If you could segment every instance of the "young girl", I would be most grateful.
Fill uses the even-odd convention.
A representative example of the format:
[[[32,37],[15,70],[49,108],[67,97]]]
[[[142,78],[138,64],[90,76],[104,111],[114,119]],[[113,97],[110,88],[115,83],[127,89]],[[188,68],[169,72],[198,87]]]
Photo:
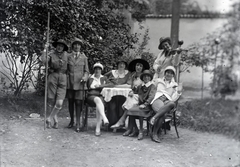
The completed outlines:
[[[128,110],[129,120],[128,130],[122,135],[124,136],[128,136],[132,137],[137,135],[138,133],[138,140],[142,140],[143,138],[143,119],[144,117],[148,117],[151,115],[150,104],[154,97],[156,92],[156,88],[154,84],[151,81],[153,77],[152,73],[148,70],[144,70],[140,77],[143,82],[141,85],[139,85],[135,91],[135,92],[130,92],[129,96],[132,96],[133,94],[134,93],[138,94],[139,98],[139,103]],[[136,117],[140,118],[139,119],[140,127],[138,131],[138,129],[135,120]]]

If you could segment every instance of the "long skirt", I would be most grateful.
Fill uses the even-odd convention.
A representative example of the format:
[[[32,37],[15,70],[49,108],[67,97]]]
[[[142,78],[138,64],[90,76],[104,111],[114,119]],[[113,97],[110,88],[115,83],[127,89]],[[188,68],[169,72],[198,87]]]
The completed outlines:
[[[122,107],[123,103],[126,101],[126,97],[122,96],[116,96],[112,97],[112,98],[110,102],[107,102],[107,117],[109,121],[109,126],[113,125],[113,124],[117,123],[117,122],[121,117],[123,115],[124,111]]]

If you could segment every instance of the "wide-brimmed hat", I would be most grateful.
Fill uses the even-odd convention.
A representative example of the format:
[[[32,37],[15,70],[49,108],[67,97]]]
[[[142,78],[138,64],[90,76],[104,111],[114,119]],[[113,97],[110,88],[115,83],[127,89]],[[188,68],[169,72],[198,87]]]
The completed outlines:
[[[150,67],[149,63],[145,60],[143,59],[135,59],[133,60],[129,63],[128,71],[129,70],[131,72],[136,71],[136,64],[139,63],[143,65],[143,71],[149,69]]]
[[[74,38],[73,42],[72,42],[71,46],[72,48],[75,43],[79,43],[82,44],[84,42],[82,40],[78,38]]]
[[[162,46],[163,43],[166,42],[168,42],[171,46],[171,39],[168,37],[161,37],[159,40],[159,44],[158,49],[161,50],[163,49]]]
[[[150,76],[152,81],[153,77],[153,75],[151,71],[149,70],[144,70],[142,74],[140,75],[140,79],[143,80],[143,77],[146,75]]]
[[[165,73],[165,72],[169,70],[173,72],[175,77],[176,73],[176,69],[172,66],[167,66],[164,71],[164,75]]]
[[[102,71],[103,69],[103,65],[100,63],[96,63],[93,65],[93,69],[95,69],[97,67],[101,68]]]
[[[63,44],[64,46],[64,51],[67,51],[68,49],[68,47],[66,43],[63,39],[59,39],[59,40],[52,43],[53,47],[55,47],[56,48],[58,44]]]
[[[119,59],[116,64],[117,64],[117,68],[119,64],[119,63],[123,62],[124,63],[126,67],[125,66],[126,70],[128,67],[128,63],[123,59]]]

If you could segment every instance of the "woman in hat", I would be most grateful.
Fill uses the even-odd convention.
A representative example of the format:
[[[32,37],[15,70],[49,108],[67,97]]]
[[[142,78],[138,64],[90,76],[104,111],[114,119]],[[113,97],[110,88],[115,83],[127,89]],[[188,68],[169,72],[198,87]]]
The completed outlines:
[[[112,70],[105,74],[106,77],[108,78],[109,82],[108,84],[112,86],[119,87],[123,87],[130,88],[131,86],[131,73],[127,70],[127,66],[128,66],[127,62],[123,60],[119,60],[117,63],[117,70]],[[124,110],[123,112],[122,106],[126,99],[124,96],[116,95],[118,96],[113,96],[110,102],[107,103],[107,115],[109,122],[109,126],[110,126],[116,123],[120,118],[123,114]]]
[[[173,52],[172,50],[171,43],[171,39],[168,37],[161,37],[159,41],[159,44],[158,49],[161,50],[154,62],[153,67],[154,71],[155,69],[154,79],[157,78],[162,78],[164,75],[164,69],[168,66],[178,66],[180,59],[179,53],[182,51],[179,49],[175,49],[179,51],[177,51]]]
[[[67,74],[66,76],[68,60],[68,54],[65,52],[68,50],[68,46],[66,44],[64,40],[60,39],[52,44],[55,49],[54,51],[49,54],[47,59],[46,60],[45,54],[42,55],[42,61],[45,65],[46,61],[48,61],[49,66],[48,85],[48,108],[50,107],[51,112],[46,121],[47,128],[58,128],[58,122],[57,115],[61,108],[66,94],[67,82]],[[53,127],[52,124],[52,119],[54,122]],[[44,52],[47,50],[45,48]]]
[[[180,97],[181,93],[182,90],[178,89],[178,85],[174,80],[174,76],[176,75],[176,71],[174,67],[173,66],[169,66],[165,68],[164,73],[164,77],[162,78],[158,78],[155,82],[157,87],[157,91],[153,100],[151,103],[151,106],[153,110],[156,114],[150,119],[150,124],[155,126],[153,126],[152,140],[156,142],[160,142],[160,140],[158,136],[158,131],[161,130],[161,127],[164,120],[164,115],[175,107],[175,103],[174,102]]]
[[[144,70],[140,77],[143,82],[143,83],[138,86],[134,92],[134,93],[138,94],[138,104],[129,109],[127,113],[129,116],[129,122],[127,130],[123,135],[124,136],[128,136],[133,137],[137,135],[138,133],[138,140],[142,140],[143,138],[143,118],[146,117],[146,118],[150,116],[151,114],[150,104],[154,97],[156,92],[156,88],[154,84],[151,82],[153,78],[153,76],[150,70]],[[139,119],[139,131],[136,123],[136,121],[135,120],[137,116]]]
[[[102,95],[100,94],[102,89],[106,84],[107,82],[107,78],[101,74],[101,73],[103,69],[103,65],[99,63],[95,63],[93,67],[94,71],[94,74],[90,76],[87,82],[88,94],[87,99],[87,103],[92,107],[96,107],[96,111],[97,121],[95,133],[96,136],[101,136],[100,129],[102,121],[103,119],[104,126],[108,126],[109,122],[105,114],[104,100],[103,99]]]
[[[71,53],[69,57],[68,68],[68,77],[67,94],[69,111],[71,120],[68,126],[68,128],[72,128],[74,124],[74,109],[75,107],[76,115],[76,132],[80,132],[80,118],[84,97],[85,99],[84,85],[88,78],[89,72],[88,63],[88,59],[85,55],[81,50],[81,46],[82,42],[80,39],[77,38],[76,37],[72,43],[72,48],[73,52]]]
[[[134,91],[141,83],[142,85],[142,79],[141,81],[140,77],[143,71],[150,68],[149,64],[146,60],[140,59],[135,59],[129,63],[129,68],[127,69],[131,72],[132,84],[131,82],[131,87]],[[112,129],[116,129],[123,128],[125,125],[125,121],[127,117],[127,112],[133,105],[138,104],[138,94],[136,94],[130,93],[125,102],[122,106],[124,112],[121,118],[119,119],[117,123],[111,126]]]

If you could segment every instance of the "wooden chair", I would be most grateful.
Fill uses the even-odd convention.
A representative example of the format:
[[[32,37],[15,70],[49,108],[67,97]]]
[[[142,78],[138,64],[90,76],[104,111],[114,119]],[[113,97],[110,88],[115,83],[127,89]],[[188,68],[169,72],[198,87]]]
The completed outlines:
[[[177,129],[176,114],[177,109],[175,106],[170,113],[172,112],[172,117],[168,117],[169,115],[170,114],[165,114],[164,118],[165,117],[163,124],[165,135],[166,133],[166,123],[169,122],[173,121],[173,125],[174,125],[177,136],[179,139],[179,134]]]
[[[164,132],[166,135],[167,126],[166,128],[166,123],[169,122],[173,121],[173,124],[175,128],[176,133],[178,138],[180,138],[179,133],[177,127],[176,115],[178,100],[176,101],[176,105],[168,114],[167,112],[164,116],[164,120],[163,124]],[[152,133],[153,126],[151,126],[149,122],[151,118],[153,115],[145,120],[147,120],[147,135],[149,132]]]
[[[91,116],[89,115],[91,108],[93,108],[94,110],[97,108],[93,107],[91,107],[87,102],[86,98],[87,96],[87,90],[85,90],[85,98],[83,107],[81,115],[82,119],[82,129],[86,130],[87,132],[88,130],[88,118]],[[107,130],[108,132],[108,129]]]

